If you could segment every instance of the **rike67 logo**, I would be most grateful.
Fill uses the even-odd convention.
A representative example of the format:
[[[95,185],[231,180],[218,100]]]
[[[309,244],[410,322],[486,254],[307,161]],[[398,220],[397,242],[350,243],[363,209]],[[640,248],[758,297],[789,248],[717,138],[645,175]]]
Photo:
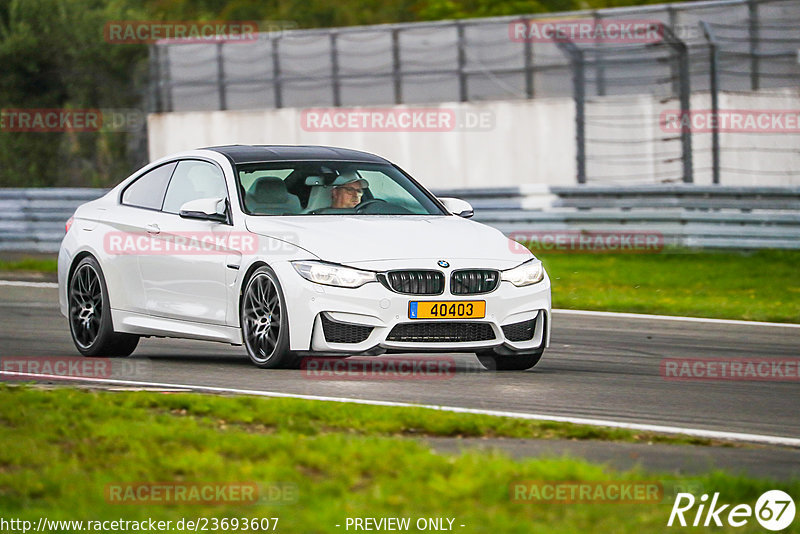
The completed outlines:
[[[709,494],[703,494],[698,500],[690,493],[679,493],[676,497],[667,525],[702,527],[715,526],[721,527],[726,524],[733,527],[741,527],[747,524],[753,516],[763,528],[772,531],[782,531],[792,524],[796,512],[794,500],[786,493],[780,490],[770,490],[761,495],[757,501],[754,508],[746,504],[740,504],[733,506],[729,504],[723,504],[719,502],[720,492],[715,492],[709,504]]]

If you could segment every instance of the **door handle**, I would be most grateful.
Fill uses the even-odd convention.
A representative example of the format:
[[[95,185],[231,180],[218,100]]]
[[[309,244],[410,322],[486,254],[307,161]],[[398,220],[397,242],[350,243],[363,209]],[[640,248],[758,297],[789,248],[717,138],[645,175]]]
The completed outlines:
[[[160,229],[158,225],[156,224],[149,224],[145,226],[147,233],[152,235],[156,235],[160,234]]]

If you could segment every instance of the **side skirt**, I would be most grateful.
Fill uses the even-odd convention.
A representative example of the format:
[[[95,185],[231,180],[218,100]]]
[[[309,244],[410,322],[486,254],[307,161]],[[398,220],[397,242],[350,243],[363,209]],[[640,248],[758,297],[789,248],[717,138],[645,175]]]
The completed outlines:
[[[228,326],[177,320],[178,319],[165,318],[112,309],[112,316],[114,331],[135,334],[143,336],[170,337],[199,340],[223,342],[238,345],[242,344],[241,328]]]

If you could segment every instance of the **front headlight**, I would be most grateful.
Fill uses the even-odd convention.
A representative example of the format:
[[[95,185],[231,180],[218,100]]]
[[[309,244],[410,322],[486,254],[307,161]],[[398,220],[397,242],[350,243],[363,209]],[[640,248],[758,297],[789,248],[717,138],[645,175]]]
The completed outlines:
[[[296,261],[291,263],[296,271],[304,278],[315,283],[339,287],[356,288],[370,282],[376,281],[375,273],[350,268],[316,261]]]
[[[515,268],[501,272],[501,280],[510,282],[518,287],[528,286],[542,281],[544,277],[544,269],[541,262],[537,259],[533,259]]]

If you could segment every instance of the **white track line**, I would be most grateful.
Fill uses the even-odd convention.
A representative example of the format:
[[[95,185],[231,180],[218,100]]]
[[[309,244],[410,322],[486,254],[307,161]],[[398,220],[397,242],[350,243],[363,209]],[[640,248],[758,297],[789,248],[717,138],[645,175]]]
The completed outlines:
[[[800,324],[750,321],[692,317],[643,314],[616,312],[591,311],[564,309],[553,309],[553,313],[568,315],[593,316],[615,318],[648,319],[655,320],[662,320],[703,323],[718,324],[779,327],[794,328],[800,328]]]
[[[53,288],[58,288],[58,284],[51,282],[39,282],[17,281],[0,280],[0,286],[7,286],[30,287]]]
[[[794,438],[753,434],[634,423],[579,417],[549,415],[456,407],[363,399],[297,394],[195,385],[132,381],[126,380],[62,376],[1,371],[0,374],[18,379],[33,378],[92,383],[147,387],[189,389],[202,392],[221,393],[281,398],[290,398],[330,402],[352,403],[365,405],[432,409],[441,411],[516,418],[521,419],[559,422],[663,433],[685,435],[713,439],[740,441],[800,448],[800,439]]]
[[[562,309],[552,309],[553,312],[559,314],[593,316],[615,318],[623,318],[678,321],[718,324],[727,324],[757,326],[764,326],[794,328],[800,328],[800,324],[734,320],[662,315],[642,314],[580,310]],[[50,282],[33,282],[0,280],[0,286],[38,287],[45,288],[58,288],[58,284]]]

